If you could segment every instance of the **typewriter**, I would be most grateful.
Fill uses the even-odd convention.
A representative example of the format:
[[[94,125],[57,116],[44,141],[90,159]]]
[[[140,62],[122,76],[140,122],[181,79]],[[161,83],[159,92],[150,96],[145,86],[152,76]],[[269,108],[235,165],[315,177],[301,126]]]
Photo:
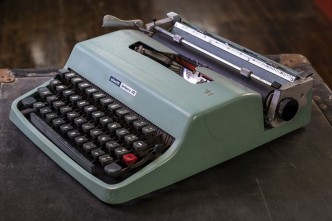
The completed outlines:
[[[140,20],[121,20],[110,15],[104,16],[103,27],[121,27],[123,29],[76,44],[64,67],[58,70],[54,78],[16,99],[11,106],[10,120],[45,153],[69,174],[101,200],[111,204],[119,204],[133,199],[186,178],[250,150],[305,125],[310,121],[312,88],[313,80],[310,73],[297,72],[237,44],[183,21],[177,13],[169,12],[166,18],[145,24]]]

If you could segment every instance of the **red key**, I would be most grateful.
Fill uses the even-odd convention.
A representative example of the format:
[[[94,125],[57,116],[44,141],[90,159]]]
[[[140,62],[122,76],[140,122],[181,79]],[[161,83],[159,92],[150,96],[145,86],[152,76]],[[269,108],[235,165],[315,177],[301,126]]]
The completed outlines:
[[[123,160],[127,166],[129,166],[137,162],[137,158],[134,154],[130,153],[123,155]]]

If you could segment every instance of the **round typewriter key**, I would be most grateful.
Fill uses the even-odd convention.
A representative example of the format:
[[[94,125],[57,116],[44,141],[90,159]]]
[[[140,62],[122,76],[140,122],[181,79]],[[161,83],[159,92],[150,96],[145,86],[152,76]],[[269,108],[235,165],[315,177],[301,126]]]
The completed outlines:
[[[75,78],[71,78],[71,83],[75,85],[75,86],[78,85],[78,84],[83,82],[83,79],[79,77],[73,77]]]
[[[109,152],[110,152],[119,147],[120,147],[120,144],[115,141],[110,141],[106,143],[105,146],[108,151]]]
[[[128,166],[132,165],[137,162],[137,156],[133,155],[135,154],[129,153],[124,155],[123,154],[122,158],[125,164]]]
[[[62,133],[66,133],[74,128],[69,124],[65,124],[61,126],[60,125],[60,130]]]
[[[82,97],[78,95],[73,95],[69,97],[70,102],[74,104],[79,101],[82,100]]]
[[[94,143],[90,142],[88,143],[83,144],[83,149],[88,153],[97,148],[97,147]]]
[[[80,126],[88,121],[87,120],[87,119],[83,117],[78,117],[74,119],[74,123],[76,126]]]
[[[129,152],[126,148],[122,147],[118,148],[117,147],[114,151],[114,152],[117,157],[117,158],[121,158],[124,154],[128,154]]]
[[[90,114],[98,109],[96,107],[92,105],[89,105],[84,107],[84,112],[89,115]]]
[[[121,108],[121,105],[120,105],[116,103],[113,103],[108,105],[108,110],[112,113],[113,113],[117,110]]]
[[[116,122],[111,122],[113,123],[109,123],[107,126],[108,130],[111,132],[113,132],[122,127],[121,126],[120,124]]]
[[[78,88],[82,91],[83,91],[87,88],[92,86],[88,83],[84,82],[83,82],[78,84]]]
[[[138,137],[136,135],[130,134],[128,136],[127,134],[124,138],[124,141],[129,145],[138,140]]]
[[[72,130],[67,132],[67,136],[69,139],[73,139],[81,135],[78,131],[79,130]]]
[[[78,146],[82,146],[83,144],[88,142],[88,139],[84,136],[79,136],[75,138],[75,142]]]
[[[133,123],[134,129],[135,127],[138,131],[139,130],[148,125],[145,121],[139,120],[138,121],[134,121]]]
[[[65,114],[69,112],[72,112],[72,108],[69,107],[69,106],[65,106],[60,108],[60,113]]]
[[[56,86],[55,90],[58,92],[62,92],[67,89],[68,89],[68,87],[64,85],[59,85],[57,86]]]
[[[59,99],[57,96],[53,95],[49,96],[46,97],[46,102],[50,104],[51,104],[55,101],[58,101]]]
[[[109,154],[105,154],[99,157],[99,162],[103,165],[101,166],[105,166],[115,161],[114,160]]]
[[[129,134],[129,131],[128,130],[124,128],[119,128],[121,129],[117,129],[115,132],[117,137],[120,139],[124,138],[125,136]]]
[[[122,108],[117,110],[116,109],[116,114],[119,118],[120,117],[121,120],[124,116],[129,114],[130,112],[126,109]]]
[[[101,145],[102,145],[111,140],[111,138],[107,135],[100,135],[100,137],[99,135],[97,139],[100,144]]]
[[[105,108],[114,101],[113,99],[109,98],[101,98],[100,100],[100,104]]]
[[[156,134],[156,129],[154,127],[150,126],[145,126],[147,127],[143,127],[142,130],[143,134],[147,136],[152,136]]]
[[[62,118],[57,118],[53,120],[52,121],[53,126],[57,128],[66,123],[64,119]]]
[[[92,96],[93,100],[96,102],[97,102],[102,98],[106,97],[106,95],[105,94],[101,92],[96,92],[98,93],[94,93]]]
[[[94,113],[93,111],[91,115],[94,120],[97,121],[102,117],[106,115],[101,111],[94,111]]]
[[[23,99],[22,98],[21,102],[24,107],[24,108],[28,108],[32,107],[32,106],[36,101],[37,100],[33,97],[27,97]]]
[[[104,134],[103,133],[101,130],[97,129],[92,129],[94,130],[90,130],[90,133],[91,137],[96,138],[100,135]]]
[[[115,177],[117,177],[121,175],[122,171],[122,167],[118,164],[114,162],[110,164],[109,164],[104,167],[104,171],[109,175]]]
[[[105,154],[105,153],[102,149],[98,148],[91,151],[91,156],[95,159],[97,159],[101,156]]]
[[[34,109],[39,110],[41,108],[45,107],[45,103],[39,102],[37,102],[33,104],[33,108],[36,108]]]
[[[86,123],[81,126],[83,127],[81,127],[84,132],[87,133],[91,130],[95,128],[96,127],[92,124],[90,123]]]
[[[106,116],[102,117],[99,119],[99,123],[103,126],[101,127],[106,127],[108,124],[112,122],[112,119],[110,117]]]
[[[45,117],[45,115],[52,112],[52,109],[48,108],[50,107],[45,107],[40,109],[39,110],[40,114]]]
[[[65,103],[61,101],[57,101],[53,102],[52,106],[53,104],[54,109],[58,111],[61,107],[65,106]]]
[[[69,89],[70,90],[66,89],[68,90],[64,90],[62,93],[63,95],[67,100],[68,97],[73,95],[75,92],[74,91]]]
[[[131,124],[139,119],[138,118],[137,116],[133,114],[129,114],[130,115],[126,115],[124,118],[124,120],[127,122],[125,123]]]
[[[44,99],[48,96],[49,96],[53,94],[49,91],[49,89],[45,87],[41,87],[37,89],[37,91],[39,95],[42,99]]]
[[[77,75],[75,73],[71,72],[70,73],[66,73],[65,75],[65,79],[68,81],[72,78],[76,77]]]

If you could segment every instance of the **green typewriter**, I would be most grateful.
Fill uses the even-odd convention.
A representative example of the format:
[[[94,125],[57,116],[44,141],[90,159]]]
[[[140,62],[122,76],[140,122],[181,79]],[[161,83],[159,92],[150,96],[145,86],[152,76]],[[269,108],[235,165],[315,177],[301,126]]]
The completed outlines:
[[[109,15],[104,16],[103,27],[128,27],[123,29],[79,43],[75,46],[65,66],[58,70],[54,78],[16,99],[11,106],[10,119],[15,125],[46,154],[68,173],[101,200],[111,204],[119,204],[133,199],[186,178],[250,150],[305,125],[310,121],[312,88],[313,80],[310,73],[303,72],[299,73],[237,44],[183,21],[177,13],[169,12],[166,18],[145,24],[140,20],[122,20]]]

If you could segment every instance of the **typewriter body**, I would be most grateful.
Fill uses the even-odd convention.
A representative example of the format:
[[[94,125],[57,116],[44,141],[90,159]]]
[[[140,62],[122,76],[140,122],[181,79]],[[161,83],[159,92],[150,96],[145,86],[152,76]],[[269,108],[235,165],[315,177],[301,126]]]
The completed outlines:
[[[168,13],[166,18],[145,25],[139,20],[123,21],[111,16],[104,16],[104,27],[128,26],[128,29],[117,31],[79,43],[74,48],[64,68],[51,80],[16,99],[12,105],[10,116],[11,121],[44,152],[67,172],[101,200],[113,204],[125,202],[176,182],[239,155],[305,125],[310,121],[312,80],[309,73],[299,73],[221,37],[209,33],[185,22],[176,13]]]

